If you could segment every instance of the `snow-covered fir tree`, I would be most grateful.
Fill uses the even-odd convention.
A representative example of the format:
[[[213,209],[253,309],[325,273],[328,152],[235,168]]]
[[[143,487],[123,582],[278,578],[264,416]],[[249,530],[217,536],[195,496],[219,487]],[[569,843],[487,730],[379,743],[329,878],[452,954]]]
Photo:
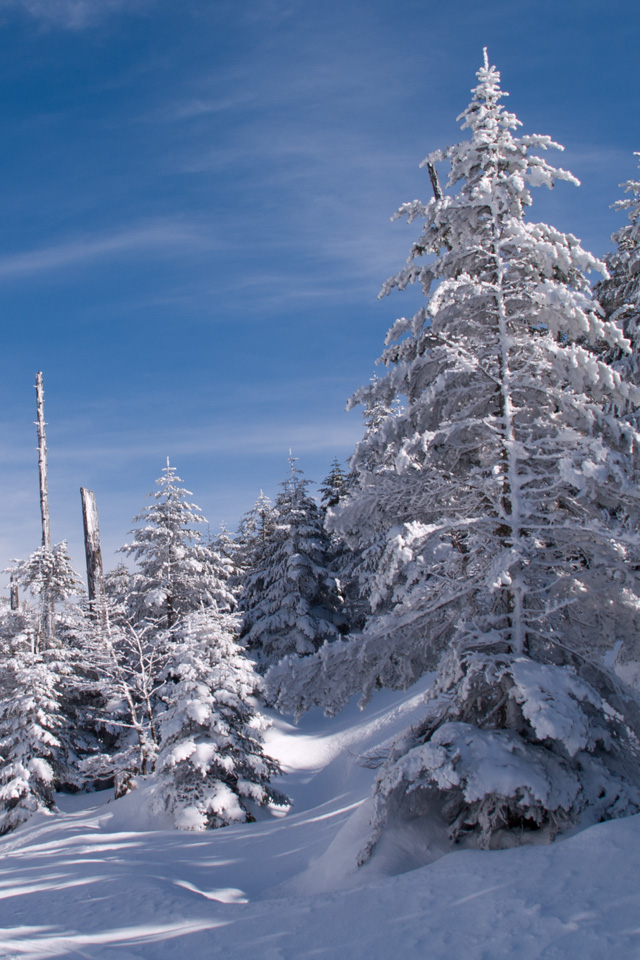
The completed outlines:
[[[603,269],[572,235],[524,219],[533,187],[575,178],[550,166],[539,152],[558,146],[545,136],[514,136],[520,122],[502,107],[498,73],[485,56],[471,103],[460,117],[471,138],[426,158],[435,179],[435,164],[449,161],[451,195],[404,204],[397,215],[426,221],[405,268],[385,284],[382,294],[419,282],[428,301],[412,318],[398,320],[389,332],[383,360],[387,375],[359,391],[351,402],[398,408],[368,431],[351,461],[358,479],[329,522],[356,549],[384,531],[385,545],[371,583],[371,612],[362,635],[324,649],[299,672],[295,697],[280,696],[280,706],[304,708],[325,698],[330,710],[338,709],[356,688],[367,697],[376,685],[407,686],[428,668],[442,663],[425,722],[395,745],[378,781],[374,836],[391,812],[436,804],[455,838],[464,835],[487,844],[504,828],[553,830],[582,818],[615,816],[638,808],[637,738],[626,722],[633,714],[600,665],[604,655],[620,646],[625,656],[636,656],[640,586],[638,575],[638,488],[633,463],[638,434],[619,414],[638,401],[638,391],[599,358],[602,344],[625,350],[621,329],[603,319],[590,294],[586,271]]]
[[[338,459],[334,458],[331,465],[330,471],[320,486],[320,505],[326,511],[328,508],[335,507],[346,491],[347,481],[347,475]]]
[[[617,680],[597,665],[551,642],[543,652],[545,661],[515,654],[502,637],[484,635],[475,642],[457,642],[445,657],[428,697],[424,719],[394,742],[376,779],[371,834],[360,858],[363,863],[370,856],[388,824],[426,814],[431,828],[441,828],[454,844],[498,848],[539,840],[551,840],[570,827],[633,814],[640,810],[639,743],[640,714],[636,700],[620,692]]]
[[[40,612],[23,605],[21,612],[3,611],[0,615],[0,653],[4,667],[0,684],[0,833],[6,833],[27,820],[32,814],[55,809],[53,792],[75,781],[75,756],[73,750],[74,731],[70,727],[69,692],[73,685],[72,658],[57,638],[60,632],[57,628],[55,646],[42,644]]]
[[[605,258],[610,277],[599,282],[594,289],[594,294],[604,308],[607,318],[618,325],[630,343],[631,354],[618,347],[607,351],[613,366],[636,384],[640,383],[640,181],[631,180],[621,185],[630,196],[616,202],[613,208],[627,211],[628,223],[613,234],[612,240],[616,245],[616,250]]]
[[[80,576],[74,571],[65,540],[53,546],[51,550],[44,546],[39,546],[26,560],[15,560],[10,568],[6,570],[14,584],[26,589],[34,597],[39,599],[40,613],[37,641],[38,648],[54,644],[54,624],[56,604],[63,602],[74,594],[84,593]]]
[[[235,560],[241,585],[245,579],[247,572],[257,568],[262,564],[269,539],[273,533],[277,518],[277,512],[269,497],[261,490],[253,507],[241,518],[235,537],[236,548]],[[246,618],[252,605],[245,590],[245,595],[242,608]]]
[[[213,603],[233,605],[234,601],[221,570],[216,569],[215,557],[203,541],[202,532],[197,528],[207,522],[197,506],[190,502],[191,492],[180,486],[181,480],[167,458],[167,465],[156,482],[160,489],[148,495],[155,501],[133,520],[140,525],[132,531],[134,539],[120,550],[136,559],[139,571],[132,577],[128,603],[130,614],[136,622],[152,617],[159,626],[172,627],[182,616]]]
[[[355,572],[360,566],[363,557],[360,551],[354,552],[343,538],[333,533],[329,533],[327,555],[327,565],[335,579],[343,601],[341,612],[340,631],[344,635],[350,630],[361,626],[363,618],[363,600],[362,587]],[[325,529],[328,512],[336,508],[348,492],[352,476],[346,472],[336,457],[332,463],[330,471],[320,486],[320,506],[324,513]]]
[[[231,596],[237,601],[237,597],[241,589],[242,574],[241,563],[241,548],[238,538],[228,531],[223,523],[218,534],[210,538],[209,547],[214,562],[218,570],[219,579],[226,585]],[[224,604],[225,609],[231,609],[232,605],[228,599]]]
[[[94,617],[84,636],[84,656],[93,663],[86,680],[86,690],[92,701],[91,718],[97,733],[104,732],[105,749],[83,760],[83,771],[96,778],[114,777],[117,794],[125,791],[136,776],[154,772],[160,742],[159,719],[170,705],[166,695],[173,687],[166,685],[167,665],[173,661],[178,634],[185,620],[196,610],[209,610],[212,616],[228,615],[237,606],[230,585],[233,563],[222,551],[227,540],[200,542],[190,524],[200,517],[193,505],[186,503],[188,492],[177,487],[177,478],[168,464],[169,489],[159,511],[153,511],[153,523],[145,527],[147,550],[140,565],[142,572],[132,574],[122,566],[107,577],[106,598],[100,616]],[[172,588],[171,618],[154,609],[156,582],[150,584],[142,579],[166,568],[160,564],[171,553],[171,570],[165,581],[166,592],[159,594],[162,604]],[[151,590],[151,603],[144,604],[146,588]],[[184,637],[179,649],[185,650]]]
[[[55,806],[54,799],[56,758],[61,745],[57,735],[61,724],[59,696],[55,688],[55,678],[44,659],[46,654],[25,652],[4,662],[5,675],[3,695],[0,706],[0,834],[10,831],[28,819],[33,813],[52,810]]]
[[[253,650],[262,671],[289,655],[303,656],[313,653],[327,640],[339,637],[341,598],[336,581],[328,566],[329,541],[323,527],[322,511],[307,492],[308,484],[290,457],[290,475],[285,481],[275,502],[276,520],[271,533],[265,540],[260,562],[248,571],[245,577],[245,587],[240,599],[241,609],[246,612],[243,623],[242,638],[248,649]]]
[[[125,563],[119,562],[113,570],[106,572],[104,576],[104,586],[105,594],[109,601],[123,608],[126,606],[127,600],[132,588],[132,573],[128,568]]]
[[[261,736],[267,722],[257,711],[254,698],[260,682],[253,665],[237,642],[237,615],[212,609],[185,618],[175,639],[171,660],[165,672],[165,681],[159,693],[166,707],[159,717],[161,745],[157,763],[160,802],[172,812],[177,828],[201,830],[255,819],[252,809],[265,804],[288,805],[290,800],[270,785],[270,778],[281,772],[277,762],[264,753]]]
[[[260,605],[264,592],[264,583],[262,577],[262,571],[268,568],[270,547],[277,521],[277,511],[269,497],[261,490],[253,507],[241,518],[236,535],[237,550],[236,554],[238,607],[242,615],[241,626],[241,636],[250,633],[257,618],[261,616]]]
[[[0,833],[13,829],[36,812],[54,809],[53,791],[66,788],[77,789],[83,781],[77,770],[78,748],[85,740],[81,717],[77,711],[77,665],[75,652],[68,642],[70,633],[82,629],[82,612],[70,602],[70,597],[83,591],[80,579],[73,569],[65,543],[61,542],[50,549],[41,546],[25,560],[15,562],[9,571],[12,583],[23,587],[23,601],[18,611],[4,611],[0,616],[0,647],[4,668],[0,691]]]

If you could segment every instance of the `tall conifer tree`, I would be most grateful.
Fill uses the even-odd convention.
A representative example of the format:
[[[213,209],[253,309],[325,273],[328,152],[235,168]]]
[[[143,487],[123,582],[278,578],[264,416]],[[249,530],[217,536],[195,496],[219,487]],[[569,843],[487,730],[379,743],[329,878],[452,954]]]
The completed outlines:
[[[358,685],[366,698],[376,685],[407,686],[429,667],[441,664],[424,723],[397,742],[377,782],[374,840],[392,810],[417,810],[432,798],[456,839],[467,834],[487,844],[505,827],[557,829],[580,818],[613,816],[638,808],[637,771],[631,761],[637,742],[620,715],[624,707],[598,661],[618,644],[632,645],[638,634],[639,597],[637,528],[639,497],[633,461],[639,435],[619,414],[637,401],[638,392],[599,358],[602,343],[625,350],[621,329],[603,320],[591,297],[586,272],[603,268],[572,235],[525,219],[533,187],[575,180],[569,172],[552,168],[538,153],[558,146],[545,136],[514,136],[520,122],[502,107],[498,73],[486,55],[470,105],[459,118],[471,139],[430,155],[425,161],[435,182],[435,165],[448,160],[453,193],[444,197],[437,183],[433,201],[403,204],[397,215],[425,221],[405,268],[383,285],[383,295],[419,282],[428,302],[412,317],[399,319],[389,332],[382,360],[387,374],[357,393],[351,402],[391,410],[365,436],[352,461],[358,479],[330,522],[356,548],[384,531],[385,545],[370,584],[371,614],[360,637],[321,651],[298,676],[296,696],[279,702],[303,708],[329,694],[328,709],[338,709]]]

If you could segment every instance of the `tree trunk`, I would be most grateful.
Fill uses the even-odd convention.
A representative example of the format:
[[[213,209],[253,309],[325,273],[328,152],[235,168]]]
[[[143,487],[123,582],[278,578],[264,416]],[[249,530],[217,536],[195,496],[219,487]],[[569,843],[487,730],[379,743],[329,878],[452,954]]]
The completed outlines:
[[[88,597],[91,609],[95,611],[103,606],[102,602],[104,597],[104,581],[97,507],[94,492],[81,486],[80,490],[82,505],[88,593]]]
[[[44,413],[44,396],[42,372],[38,371],[36,375],[37,427],[41,517],[42,521],[42,545],[46,551],[51,552],[51,539],[47,474],[47,455]],[[46,646],[50,645],[53,638],[53,622],[54,610],[48,586],[44,585],[42,590],[41,631]]]
[[[444,197],[436,169],[433,163],[430,162],[426,164],[431,183],[434,196],[437,201],[441,201]]]
[[[37,419],[38,453],[40,490],[40,502],[42,522],[42,544],[46,550],[51,551],[51,540],[47,474],[47,455],[44,413],[44,394],[42,372],[37,372],[36,377]]]
[[[503,425],[503,437],[500,449],[503,470],[501,504],[506,535],[503,541],[504,548],[516,552],[519,557],[524,557],[519,468],[515,428],[515,407],[513,399],[513,384],[509,350],[510,343],[505,296],[505,270],[500,245],[502,241],[498,239],[494,242],[493,251],[496,265],[495,286],[495,298],[497,314],[500,412]],[[523,560],[515,564],[511,563],[509,584],[503,588],[510,625],[510,638],[513,651],[519,655],[528,655],[528,643],[524,612],[524,585],[522,577]]]
[[[19,611],[19,591],[18,584],[15,580],[13,576],[11,576],[10,585],[10,607],[11,611]]]

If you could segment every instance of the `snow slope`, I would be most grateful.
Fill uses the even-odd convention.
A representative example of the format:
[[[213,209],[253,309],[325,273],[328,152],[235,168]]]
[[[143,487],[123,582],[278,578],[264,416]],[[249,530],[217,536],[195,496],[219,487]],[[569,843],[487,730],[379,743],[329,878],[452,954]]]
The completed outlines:
[[[494,852],[460,851],[420,866],[438,853],[438,839],[414,824],[387,840],[369,865],[357,871],[353,862],[365,835],[373,773],[359,761],[408,724],[419,713],[422,688],[403,695],[381,692],[363,715],[352,706],[333,722],[316,712],[296,728],[276,718],[267,746],[290,771],[281,784],[296,803],[286,816],[265,815],[259,822],[201,834],[178,833],[160,816],[148,814],[152,782],[116,802],[109,793],[59,798],[62,813],[37,819],[0,842],[0,956],[7,960],[69,957],[96,960],[339,960],[386,960],[397,957],[430,960],[573,960],[636,960],[640,955],[640,817],[599,825],[553,845]]]

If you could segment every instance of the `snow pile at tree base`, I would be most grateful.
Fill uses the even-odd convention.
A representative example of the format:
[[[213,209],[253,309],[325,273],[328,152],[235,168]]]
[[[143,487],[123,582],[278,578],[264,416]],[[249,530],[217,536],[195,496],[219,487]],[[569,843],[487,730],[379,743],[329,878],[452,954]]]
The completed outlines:
[[[465,846],[496,849],[549,840],[573,828],[640,812],[640,749],[636,700],[624,695],[612,675],[566,651],[549,646],[558,662],[541,663],[512,653],[507,645],[491,637],[454,645],[442,663],[429,694],[423,719],[396,739],[376,780],[371,835],[359,859],[365,863],[390,823],[400,824],[414,818],[440,825],[452,844],[462,841]],[[580,676],[574,664],[579,663],[592,682]]]

